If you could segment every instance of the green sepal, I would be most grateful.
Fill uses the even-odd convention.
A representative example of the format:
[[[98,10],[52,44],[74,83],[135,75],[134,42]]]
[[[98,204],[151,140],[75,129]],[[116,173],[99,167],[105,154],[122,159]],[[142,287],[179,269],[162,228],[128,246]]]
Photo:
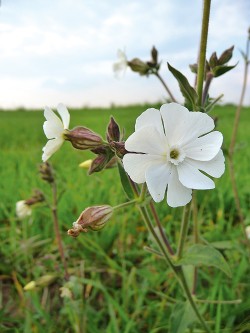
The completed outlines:
[[[134,199],[134,195],[130,184],[128,176],[120,162],[117,163],[118,167],[119,173],[122,186],[129,200],[130,199]]]
[[[217,66],[212,69],[212,74],[213,72],[214,77],[218,77],[224,74],[237,66],[238,63],[233,66]]]
[[[189,265],[193,265],[198,267],[201,266],[208,266],[215,267],[219,269],[224,272],[227,276],[231,277],[232,276],[230,267],[221,253],[213,247],[209,245],[198,244],[194,244],[196,245],[191,246],[184,254],[182,258],[176,261],[175,264],[176,266]]]
[[[174,76],[178,82],[180,89],[181,92],[185,99],[185,105],[190,109],[194,108],[196,105],[198,98],[198,96],[195,90],[189,83],[187,79],[183,74],[173,67],[168,63],[168,68],[170,71]]]

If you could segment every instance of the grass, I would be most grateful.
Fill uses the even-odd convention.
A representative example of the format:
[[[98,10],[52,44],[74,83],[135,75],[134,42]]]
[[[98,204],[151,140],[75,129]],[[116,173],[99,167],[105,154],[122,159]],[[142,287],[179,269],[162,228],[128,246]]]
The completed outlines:
[[[115,205],[127,200],[120,185],[117,170],[111,169],[88,177],[86,171],[78,167],[79,163],[91,157],[90,153],[72,149],[68,142],[52,157],[51,161],[56,172],[58,188],[60,193],[59,216],[61,230],[71,277],[68,283],[64,281],[58,252],[55,241],[51,212],[43,205],[35,207],[31,219],[18,221],[15,216],[15,202],[30,197],[33,188],[40,188],[50,197],[50,189],[38,176],[38,166],[41,161],[41,149],[46,142],[42,127],[44,120],[42,112],[12,111],[14,112],[0,112],[0,173],[1,177],[0,192],[0,236],[1,242],[0,257],[0,332],[48,333],[61,332],[78,332],[136,333],[143,332],[158,333],[169,332],[172,310],[177,299],[183,299],[181,293],[171,273],[160,258],[143,250],[145,245],[154,246],[137,211],[133,208],[127,208],[116,214],[103,230],[80,235],[76,240],[68,237],[66,232],[82,211],[89,206],[99,204]],[[202,237],[219,248],[228,261],[233,273],[232,280],[216,269],[206,267],[199,269],[198,290],[198,299],[221,300],[243,299],[240,304],[201,304],[200,309],[215,332],[246,332],[250,331],[249,268],[248,254],[245,241],[238,223],[227,169],[225,175],[216,182],[216,190],[198,192],[199,212]],[[71,110],[71,126],[84,125],[105,136],[105,129],[111,114],[126,131],[126,137],[133,131],[135,119],[148,106],[130,106],[121,108],[77,110]],[[242,114],[235,161],[237,182],[240,190],[240,196],[246,224],[250,224],[249,168],[250,152],[247,148],[250,137],[248,126],[250,118],[249,109],[245,108]],[[166,232],[174,246],[178,243],[181,209],[171,209],[163,202],[156,206]],[[224,135],[224,148],[229,146],[235,108],[234,106],[215,107],[211,115],[218,117],[218,128]],[[39,284],[38,288],[25,292],[23,287],[32,280]],[[68,298],[60,296],[63,285],[70,294]],[[191,332],[202,332],[198,328]],[[191,241],[191,229],[189,233]]]

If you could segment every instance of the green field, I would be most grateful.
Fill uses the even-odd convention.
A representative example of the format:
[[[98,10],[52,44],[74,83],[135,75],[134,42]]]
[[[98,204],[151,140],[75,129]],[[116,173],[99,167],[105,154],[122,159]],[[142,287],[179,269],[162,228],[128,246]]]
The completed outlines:
[[[50,210],[44,205],[37,206],[30,218],[19,222],[15,215],[15,203],[19,200],[29,198],[33,189],[39,188],[50,198],[50,187],[39,178],[38,167],[41,162],[41,150],[47,141],[42,129],[44,118],[42,112],[13,111],[0,113],[0,237],[1,241],[0,258],[0,332],[49,333],[101,333],[159,333],[169,332],[171,313],[177,299],[183,299],[182,292],[162,259],[142,249],[147,245],[154,246],[136,209],[130,207],[116,214],[103,230],[96,232],[89,232],[74,239],[67,236],[67,231],[86,207],[98,204],[116,205],[126,201],[116,168],[88,176],[86,170],[79,168],[79,163],[91,157],[91,153],[73,149],[68,141],[50,160],[55,170],[60,198],[58,207],[61,230],[71,277],[69,282],[64,281],[59,255],[57,249]],[[198,192],[199,216],[202,237],[219,248],[229,263],[232,271],[231,279],[217,269],[204,267],[199,270],[197,297],[203,300],[243,300],[234,304],[200,304],[201,311],[215,333],[224,332],[250,332],[250,307],[249,254],[242,230],[238,221],[227,167],[226,173],[216,182],[216,190]],[[111,114],[121,126],[126,128],[126,137],[132,132],[136,117],[148,106],[131,106],[122,108],[71,110],[71,128],[77,125],[87,126],[105,137],[105,130]],[[250,223],[250,195],[249,191],[250,177],[249,169],[250,153],[248,147],[250,140],[249,122],[250,118],[250,108],[245,108],[242,113],[235,156],[236,177],[246,225]],[[172,209],[164,201],[156,206],[167,234],[172,243],[178,245],[182,208]],[[224,135],[224,148],[228,147],[232,130],[235,106],[217,106],[210,115],[218,118],[217,127]],[[41,281],[41,277],[45,281],[39,288],[24,292],[23,287],[31,281]],[[59,296],[62,285],[68,287],[73,295],[69,298]],[[196,328],[185,332],[203,332],[197,323]],[[192,238],[192,223],[188,234]]]

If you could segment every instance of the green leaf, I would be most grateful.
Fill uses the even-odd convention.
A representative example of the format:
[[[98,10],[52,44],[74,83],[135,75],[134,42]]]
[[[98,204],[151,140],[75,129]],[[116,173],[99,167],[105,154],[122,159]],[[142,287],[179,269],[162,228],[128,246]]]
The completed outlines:
[[[212,69],[212,70],[214,77],[218,77],[224,74],[237,66],[238,62],[236,65],[232,66],[217,66]]]
[[[211,246],[207,245],[197,244],[190,247],[180,260],[177,261],[176,265],[179,266],[183,265],[206,266],[210,266],[215,267],[221,270],[227,275],[231,278],[231,272],[230,268],[228,264],[221,253],[217,250]]]
[[[195,90],[189,83],[187,79],[183,74],[173,67],[168,63],[168,68],[177,80],[180,88],[180,90],[185,99],[185,104],[186,104],[192,107],[196,106],[196,101],[197,103],[198,96]]]
[[[188,302],[184,302],[186,303],[177,303],[174,307],[172,313],[170,317],[170,328],[169,332],[174,333],[183,333],[196,319],[195,313],[194,312],[192,308]]]
[[[126,194],[129,199],[134,199],[134,195],[130,184],[128,176],[125,171],[122,165],[119,162],[117,163],[120,177],[121,183]]]

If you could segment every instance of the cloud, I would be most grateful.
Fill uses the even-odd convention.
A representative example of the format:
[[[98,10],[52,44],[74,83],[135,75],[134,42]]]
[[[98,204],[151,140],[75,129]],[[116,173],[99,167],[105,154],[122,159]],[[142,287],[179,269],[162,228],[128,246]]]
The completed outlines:
[[[181,100],[176,81],[167,70],[166,60],[181,71],[193,82],[193,75],[189,70],[188,65],[196,61],[200,34],[201,12],[201,3],[194,0],[186,1],[154,0],[118,2],[114,0],[104,1],[37,0],[32,2],[27,0],[17,0],[13,2],[3,1],[0,10],[0,86],[1,92],[0,105],[6,107],[22,105],[29,107],[42,107],[46,104],[56,105],[59,101],[77,106],[85,104],[94,105],[108,105],[112,102],[128,103],[154,101],[166,95],[156,78],[142,78],[128,71],[122,81],[115,80],[112,71],[112,64],[116,59],[117,48],[125,48],[129,59],[137,56],[146,60],[150,57],[150,49],[154,44],[158,48],[162,61],[161,74]],[[244,48],[248,26],[248,12],[250,6],[247,0],[236,1],[214,0],[212,4],[208,46],[208,56],[215,50],[219,53],[233,44],[237,46],[232,64],[242,59],[238,50]],[[242,82],[242,62],[231,72],[224,77],[215,80],[211,91],[215,96],[225,91],[225,101],[237,102]],[[249,91],[245,102],[250,103]]]

